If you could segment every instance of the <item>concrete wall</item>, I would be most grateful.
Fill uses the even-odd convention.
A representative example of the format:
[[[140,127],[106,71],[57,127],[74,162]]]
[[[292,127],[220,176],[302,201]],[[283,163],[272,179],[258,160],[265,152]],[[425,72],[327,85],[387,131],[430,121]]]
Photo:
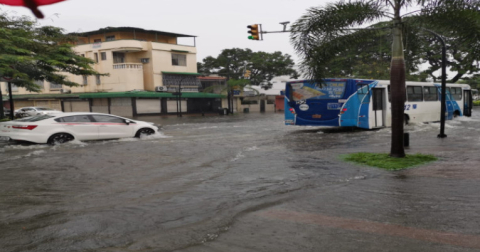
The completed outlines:
[[[274,112],[275,110],[275,105],[272,99],[272,104],[268,104],[267,98],[264,96],[256,96],[254,97],[243,97],[244,99],[255,100],[258,102],[255,104],[242,104],[241,97],[234,97],[235,101],[234,101],[237,108],[237,112],[243,112],[245,108],[248,108],[249,112],[261,112],[261,101],[263,100],[265,103],[265,108],[264,112]]]

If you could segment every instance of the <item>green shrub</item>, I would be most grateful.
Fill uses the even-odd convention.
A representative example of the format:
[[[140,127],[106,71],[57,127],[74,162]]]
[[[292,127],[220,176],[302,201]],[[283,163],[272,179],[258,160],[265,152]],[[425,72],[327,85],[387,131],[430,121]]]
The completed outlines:
[[[473,101],[473,105],[476,106],[480,106],[480,100],[475,100],[477,101]]]

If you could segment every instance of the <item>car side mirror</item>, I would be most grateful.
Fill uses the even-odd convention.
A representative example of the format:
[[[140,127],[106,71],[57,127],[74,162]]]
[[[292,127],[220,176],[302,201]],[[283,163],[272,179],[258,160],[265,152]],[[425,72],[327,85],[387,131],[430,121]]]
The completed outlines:
[[[129,124],[133,122],[129,120],[125,120],[125,124],[129,125]]]

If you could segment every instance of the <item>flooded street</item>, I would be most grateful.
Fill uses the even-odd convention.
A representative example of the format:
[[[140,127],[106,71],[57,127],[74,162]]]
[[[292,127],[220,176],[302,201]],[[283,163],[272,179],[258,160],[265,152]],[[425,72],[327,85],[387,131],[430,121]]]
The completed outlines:
[[[160,133],[146,138],[88,142],[73,142],[58,146],[0,142],[0,251],[314,251],[352,251],[363,245],[362,251],[385,251],[385,246],[391,246],[390,251],[426,251],[427,246],[435,251],[472,251],[480,248],[480,244],[465,246],[428,238],[417,240],[407,235],[418,230],[438,230],[440,238],[444,234],[466,235],[475,240],[480,233],[479,192],[480,172],[475,169],[480,163],[480,110],[476,107],[471,118],[462,117],[446,123],[446,139],[438,139],[440,123],[407,125],[406,132],[410,132],[410,148],[406,149],[407,154],[421,153],[437,155],[440,161],[419,169],[415,168],[399,172],[390,172],[346,163],[340,160],[339,155],[358,151],[389,152],[391,129],[371,130],[341,130],[328,128],[284,126],[282,113],[256,113],[221,116],[170,118],[142,117],[138,119],[164,125]],[[391,233],[374,244],[368,243],[382,226],[371,227],[366,231],[335,224],[339,217],[365,221],[356,225],[364,227],[368,223],[400,225],[412,228]],[[331,241],[342,243],[342,247],[335,247]],[[450,149],[457,149],[462,154],[452,153]],[[457,180],[469,179],[460,185]],[[458,241],[466,237],[453,236]]]

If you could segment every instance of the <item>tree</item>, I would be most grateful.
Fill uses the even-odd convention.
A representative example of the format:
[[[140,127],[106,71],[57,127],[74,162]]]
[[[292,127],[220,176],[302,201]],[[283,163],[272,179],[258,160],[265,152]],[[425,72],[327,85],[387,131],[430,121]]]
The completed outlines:
[[[30,91],[39,92],[40,88],[34,81],[45,81],[68,86],[76,86],[78,84],[67,79],[62,73],[70,73],[76,75],[104,75],[93,70],[92,65],[94,61],[76,54],[73,50],[73,44],[76,40],[75,37],[64,34],[61,28],[49,26],[39,27],[38,24],[27,17],[10,17],[5,13],[0,14],[0,76],[7,76],[13,79],[16,86],[23,87]]]
[[[203,59],[203,63],[197,63],[198,71],[207,74],[217,74],[224,77],[235,79],[242,79],[246,70],[250,70],[250,77],[249,77],[251,85],[261,85],[265,88],[272,84],[270,82],[275,76],[288,75],[298,79],[298,73],[293,69],[294,63],[290,55],[279,52],[270,53],[264,52],[253,52],[249,49],[232,48],[234,49],[225,49],[215,58],[210,56]]]
[[[301,69],[307,77],[319,81],[326,77],[326,67],[335,59],[338,54],[368,41],[370,37],[375,36],[383,29],[391,31],[392,41],[390,72],[392,124],[392,131],[390,157],[404,157],[403,137],[406,69],[405,63],[403,39],[407,31],[420,33],[427,29],[442,34],[448,32],[449,36],[456,37],[458,42],[471,47],[472,57],[478,59],[480,55],[480,22],[479,1],[473,0],[415,0],[359,0],[357,1],[341,1],[322,8],[312,8],[303,16],[292,25],[291,40],[296,50],[302,57]],[[385,20],[389,20],[386,26],[382,28],[361,28],[368,24]],[[417,4],[420,10],[402,14],[407,8]],[[415,18],[405,18],[407,16]]]

